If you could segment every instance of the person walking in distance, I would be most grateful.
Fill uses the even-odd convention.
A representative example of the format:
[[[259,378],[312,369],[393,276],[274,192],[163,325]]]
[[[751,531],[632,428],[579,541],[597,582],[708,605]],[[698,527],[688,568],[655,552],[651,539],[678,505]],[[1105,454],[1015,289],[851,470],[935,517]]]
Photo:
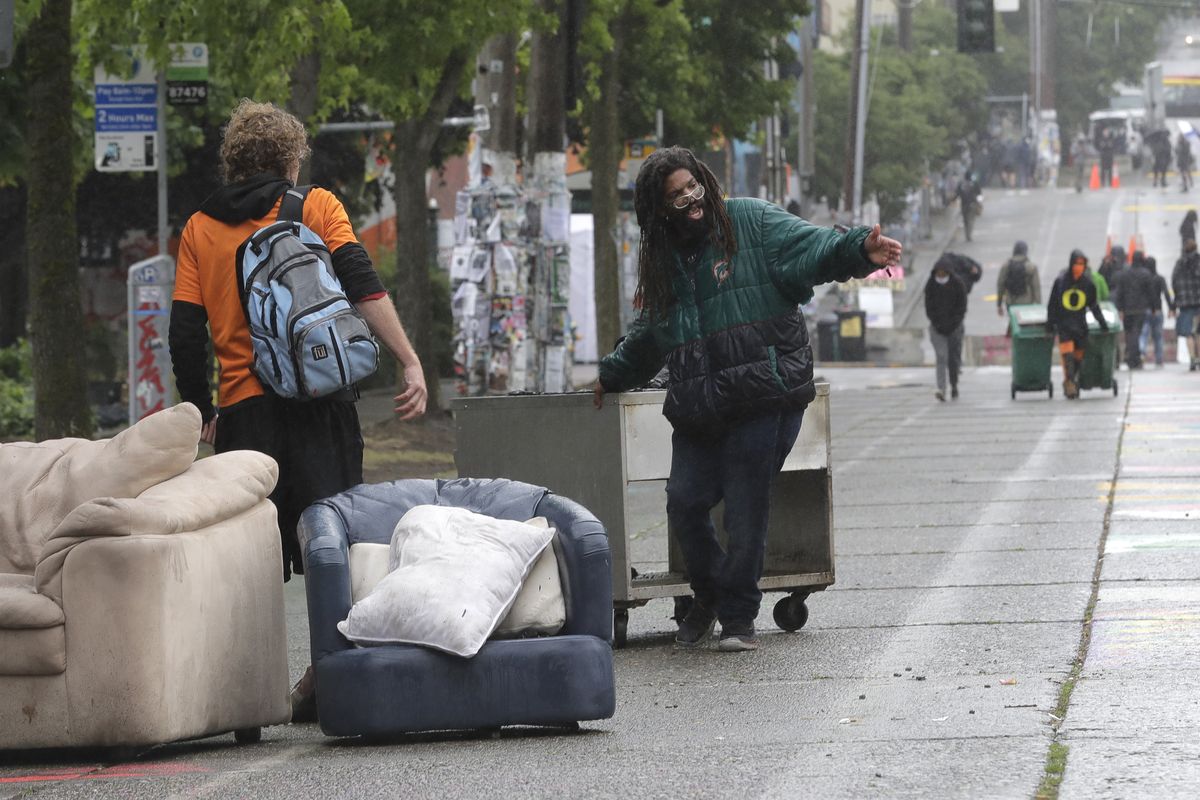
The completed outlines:
[[[1144,254],[1140,249],[1133,252],[1132,264],[1129,269],[1124,271],[1113,290],[1112,297],[1124,324],[1125,340],[1125,357],[1128,368],[1133,370],[1142,368],[1142,351],[1140,344],[1142,329],[1150,308],[1159,300],[1154,276],[1146,267]]]
[[[1186,213],[1179,230],[1181,239],[1181,254],[1184,250],[1184,246],[1188,240],[1196,240],[1197,217],[1197,213],[1195,209],[1189,209]]]
[[[1100,164],[1100,173],[1101,185],[1109,188],[1112,184],[1113,168],[1116,145],[1111,128],[1105,128],[1101,135],[1098,147]]]
[[[1155,366],[1159,369],[1163,368],[1163,352],[1164,348],[1163,331],[1163,302],[1165,301],[1170,318],[1174,318],[1176,314],[1175,304],[1165,278],[1157,272],[1156,259],[1152,257],[1145,257],[1144,262],[1154,281],[1153,299],[1148,310],[1139,341],[1140,352],[1145,353],[1149,340],[1153,340],[1155,356]]]
[[[1177,261],[1172,273],[1171,282],[1177,312],[1176,323],[1177,341],[1186,343],[1190,359],[1190,371],[1200,370],[1200,255],[1197,251],[1196,240],[1192,239],[1184,243],[1184,253]]]
[[[670,147],[654,151],[641,166],[635,185],[635,211],[641,234],[635,302],[640,314],[616,349],[600,361],[594,401],[601,408],[604,394],[643,386],[666,363],[671,378],[662,411],[673,427],[671,468],[667,488],[667,517],[683,555],[695,600],[675,636],[678,647],[698,647],[707,641],[718,619],[722,627],[718,649],[728,653],[758,648],[754,624],[762,600],[758,584],[763,567],[772,481],[797,438],[805,408],[815,396],[812,354],[800,305],[810,300],[817,284],[863,277],[900,259],[901,244],[881,234],[879,226],[852,228],[845,232],[814,225],[774,205],[752,198],[723,199],[720,185],[708,167],[685,148]],[[720,546],[709,514],[723,500],[727,550]]]
[[[938,263],[926,283],[924,294],[926,316],[930,323],[930,336],[936,357],[936,376],[937,388],[935,395],[938,401],[945,401],[948,377],[951,399],[957,399],[963,337],[963,322],[967,309],[967,290],[959,277]]]
[[[1017,241],[1014,245],[1011,258],[1002,266],[997,279],[997,314],[1003,318],[1009,305],[1040,304],[1042,300],[1040,278],[1037,266],[1028,259],[1026,241]]]
[[[219,165],[224,182],[187,221],[181,236],[169,332],[169,346],[180,397],[200,408],[203,421],[202,438],[219,453],[240,448],[267,453],[279,463],[279,480],[270,498],[278,510],[285,580],[304,569],[296,533],[299,516],[310,504],[362,482],[363,442],[355,403],[357,393],[346,390],[317,399],[288,399],[275,394],[256,377],[249,325],[239,293],[238,250],[259,229],[275,221],[285,194],[294,189],[302,162],[310,153],[304,126],[297,118],[273,105],[242,100],[223,131]],[[421,365],[365,249],[358,242],[343,205],[332,193],[314,186],[302,200],[303,224],[321,238],[331,254],[332,267],[344,292],[375,335],[400,362],[406,387],[394,400],[396,414],[403,420],[424,414],[427,392]],[[311,668],[293,692],[294,719],[304,719],[314,712]],[[220,369],[215,409],[208,379],[208,347],[210,339]]]
[[[1181,177],[1181,184],[1183,193],[1189,191],[1193,182],[1191,173],[1194,163],[1194,159],[1190,143],[1181,130],[1177,137],[1175,145],[1176,165]]]
[[[980,203],[981,189],[972,172],[967,170],[958,186],[956,193],[960,203],[960,212],[962,216],[964,233],[966,241],[971,242],[975,220],[980,210]]]
[[[1078,379],[1088,340],[1088,328],[1086,314],[1090,311],[1099,323],[1102,330],[1107,331],[1108,325],[1099,306],[1094,285],[1087,273],[1087,258],[1079,249],[1071,252],[1069,267],[1056,278],[1047,307],[1046,331],[1058,337],[1064,375],[1063,387],[1065,398],[1075,399],[1079,396]]]

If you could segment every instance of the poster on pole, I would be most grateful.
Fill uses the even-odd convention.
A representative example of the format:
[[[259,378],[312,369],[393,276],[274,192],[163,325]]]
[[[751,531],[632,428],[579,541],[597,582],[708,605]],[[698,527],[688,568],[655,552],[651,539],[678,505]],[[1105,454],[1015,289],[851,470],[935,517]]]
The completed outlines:
[[[144,51],[135,48],[132,52],[132,74],[128,77],[109,73],[101,64],[95,68],[94,78],[95,84],[94,101],[95,167],[99,172],[156,171],[158,162],[157,110],[158,88],[154,65],[145,58]]]

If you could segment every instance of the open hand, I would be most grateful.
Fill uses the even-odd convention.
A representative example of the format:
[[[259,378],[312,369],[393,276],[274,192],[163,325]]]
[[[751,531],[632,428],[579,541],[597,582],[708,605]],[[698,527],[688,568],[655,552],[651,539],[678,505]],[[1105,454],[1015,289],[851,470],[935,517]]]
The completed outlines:
[[[882,235],[880,225],[876,224],[871,230],[864,243],[864,249],[869,260],[877,266],[884,267],[898,265],[902,254],[902,245],[898,241]]]
[[[395,406],[394,412],[403,420],[410,420],[421,416],[425,413],[428,392],[422,368],[419,362],[404,367],[404,375],[406,386],[403,392],[394,398]]]

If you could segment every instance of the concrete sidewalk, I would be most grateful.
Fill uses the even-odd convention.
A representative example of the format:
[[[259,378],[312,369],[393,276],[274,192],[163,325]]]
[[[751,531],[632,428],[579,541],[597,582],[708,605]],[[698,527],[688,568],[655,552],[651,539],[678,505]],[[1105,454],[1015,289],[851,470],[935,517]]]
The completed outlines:
[[[1063,689],[1070,702],[1055,739],[1068,750],[1062,798],[1193,796],[1200,783],[1200,663],[1196,657],[1200,650],[1200,376],[1173,365],[1164,371],[1134,371],[1127,403],[1116,471],[1111,480],[1095,482],[1094,490],[1107,500],[1106,528],[1083,635],[1084,659]]]

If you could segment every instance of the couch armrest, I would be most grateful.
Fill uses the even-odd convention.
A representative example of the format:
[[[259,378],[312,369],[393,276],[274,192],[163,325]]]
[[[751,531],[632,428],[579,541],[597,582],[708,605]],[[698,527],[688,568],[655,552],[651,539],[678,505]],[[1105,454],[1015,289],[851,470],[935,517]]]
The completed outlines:
[[[566,634],[592,635],[611,643],[613,630],[612,566],[607,534],[602,524],[583,506],[565,497],[549,494],[539,504],[537,513],[545,517],[558,532],[560,551],[567,579],[564,588],[568,619],[561,633]]]
[[[296,528],[305,568],[305,579],[310,635],[311,658],[314,665],[325,655],[354,647],[337,630],[337,624],[348,617],[353,602],[349,569],[349,547],[345,520],[335,508],[323,501],[314,504],[304,511]]]
[[[84,541],[69,551],[62,572],[63,604],[66,621],[68,697],[73,740],[98,745],[157,743],[289,720],[287,652],[279,536],[274,505],[264,500],[242,514],[204,529],[161,535],[97,538]]]
[[[55,529],[44,545],[35,570],[38,591],[62,603],[61,570],[70,550],[80,543],[96,538],[160,535],[199,530],[233,518],[262,503],[274,487],[278,477],[278,466],[270,456],[251,451],[232,451],[197,461],[185,472],[147,489],[135,498],[103,497],[83,503],[71,511]]]

